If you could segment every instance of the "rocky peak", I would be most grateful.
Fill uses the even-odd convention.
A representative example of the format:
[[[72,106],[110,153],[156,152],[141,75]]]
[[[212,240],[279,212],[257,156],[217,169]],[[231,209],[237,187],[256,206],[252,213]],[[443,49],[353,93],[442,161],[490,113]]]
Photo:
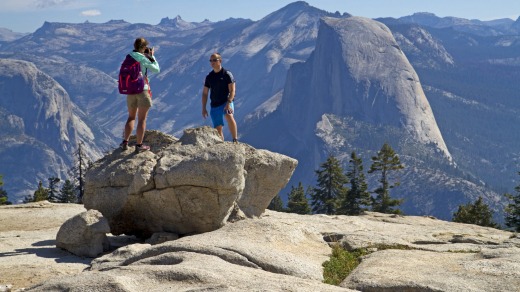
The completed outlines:
[[[451,160],[451,156],[443,139],[428,101],[424,93],[418,76],[387,27],[382,23],[363,17],[335,18],[324,17],[322,20],[314,52],[306,63],[293,66],[289,72],[281,107],[290,124],[307,125],[307,131],[312,131],[323,113],[331,113],[340,116],[351,116],[360,121],[376,125],[383,124],[401,129],[415,141],[422,144],[434,146],[446,158]],[[300,121],[303,115],[309,122]]]
[[[520,31],[520,17],[518,17],[515,22],[511,25],[511,28],[515,30],[518,34]]]
[[[413,15],[401,17],[400,16],[399,21],[407,23],[415,23],[428,26],[434,27],[440,23],[441,22],[441,18],[432,13],[424,12],[417,12],[419,13],[414,13]]]
[[[167,26],[172,27],[183,30],[187,30],[195,28],[200,25],[194,23],[188,22],[182,19],[180,15],[178,15],[172,19],[168,18],[168,17],[161,19],[161,20],[159,24],[161,26]]]
[[[15,32],[9,29],[4,28],[0,28],[0,41],[4,41],[7,42],[16,40],[26,35],[28,34],[26,33]]]

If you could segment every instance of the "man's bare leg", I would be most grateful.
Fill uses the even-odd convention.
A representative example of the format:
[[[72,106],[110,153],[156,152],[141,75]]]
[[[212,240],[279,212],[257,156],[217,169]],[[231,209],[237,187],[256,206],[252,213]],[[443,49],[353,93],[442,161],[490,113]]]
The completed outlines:
[[[226,114],[225,117],[227,121],[229,128],[229,130],[231,134],[234,141],[237,140],[238,136],[237,131],[237,125],[235,120],[233,114]]]
[[[223,126],[221,125],[216,127],[218,133],[222,139],[223,141],[224,139],[223,130]]]

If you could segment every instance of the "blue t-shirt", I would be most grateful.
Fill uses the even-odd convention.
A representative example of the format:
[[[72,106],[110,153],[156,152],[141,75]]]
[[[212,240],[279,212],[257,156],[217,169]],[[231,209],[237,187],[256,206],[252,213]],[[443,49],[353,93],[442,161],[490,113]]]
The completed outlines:
[[[211,99],[210,107],[218,107],[226,103],[229,95],[229,89],[228,85],[235,82],[235,80],[231,72],[223,68],[218,72],[212,71],[206,76],[204,86],[210,89],[210,101]]]

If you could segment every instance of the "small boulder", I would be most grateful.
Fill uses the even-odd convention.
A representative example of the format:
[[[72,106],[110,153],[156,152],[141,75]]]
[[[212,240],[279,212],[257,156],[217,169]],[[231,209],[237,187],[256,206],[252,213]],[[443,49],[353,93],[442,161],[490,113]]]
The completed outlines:
[[[56,237],[56,246],[79,256],[91,257],[95,257],[105,251],[109,250],[110,245],[106,234],[111,232],[107,219],[103,217],[99,211],[95,210],[88,210],[69,219],[60,227]]]

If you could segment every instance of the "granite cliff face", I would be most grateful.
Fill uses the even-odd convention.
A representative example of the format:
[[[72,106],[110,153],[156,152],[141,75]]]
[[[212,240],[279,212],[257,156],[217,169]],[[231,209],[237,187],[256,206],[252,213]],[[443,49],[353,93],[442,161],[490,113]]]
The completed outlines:
[[[375,125],[382,124],[402,130],[411,140],[424,145],[432,145],[445,156],[446,160],[451,160],[451,156],[441,134],[428,101],[424,93],[418,76],[397,44],[388,28],[381,23],[365,18],[352,17],[344,19],[323,18],[314,52],[306,63],[290,70],[282,103],[283,115],[287,117],[287,124],[300,125],[304,124],[309,129],[314,128],[324,112],[340,116],[349,116],[359,121]],[[303,122],[303,117],[310,118]]]
[[[12,201],[16,202],[23,197],[33,193],[26,193],[26,188],[40,180],[46,182],[49,177],[54,176],[63,178],[68,176],[67,171],[73,160],[72,154],[76,149],[78,144],[83,142],[90,145],[85,151],[91,158],[100,155],[100,146],[104,145],[101,140],[99,147],[93,144],[96,137],[91,129],[86,124],[82,118],[82,112],[75,107],[64,88],[51,77],[37,68],[33,63],[18,60],[0,59],[0,111],[5,118],[0,124],[0,142],[0,172],[4,177],[4,182],[8,182],[9,188],[14,194]]]

